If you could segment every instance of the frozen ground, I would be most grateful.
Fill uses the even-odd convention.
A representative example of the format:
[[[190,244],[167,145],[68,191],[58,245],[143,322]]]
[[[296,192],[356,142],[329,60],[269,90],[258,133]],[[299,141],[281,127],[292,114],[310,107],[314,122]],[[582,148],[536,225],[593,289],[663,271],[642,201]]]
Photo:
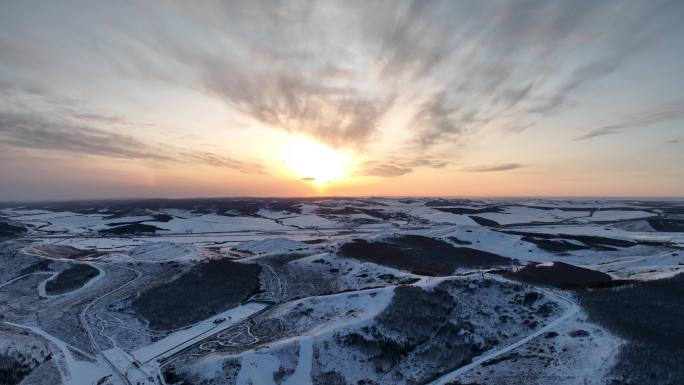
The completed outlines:
[[[248,303],[248,304],[230,309],[199,323],[184,329],[176,331],[161,339],[134,351],[130,354],[137,360],[144,363],[149,361],[163,359],[171,356],[185,347],[190,345],[200,340],[209,333],[214,334],[219,332],[263,309],[267,305],[260,303]]]
[[[605,378],[614,362],[622,342],[603,328],[589,322],[585,314],[578,311],[551,330],[536,335],[525,343],[492,359],[483,360],[468,370],[453,376],[452,379],[464,384],[476,383],[510,385],[543,385],[547,384],[590,385],[606,384]]]
[[[360,199],[219,199],[0,204],[0,219],[19,229],[0,242],[0,353],[24,379],[22,384],[250,384],[254,385],[507,384],[603,384],[615,378],[625,347],[641,343],[619,333],[619,328],[594,322],[577,301],[577,290],[614,291],[637,282],[658,281],[684,272],[684,202],[651,200],[558,200],[536,199],[498,200],[364,198]],[[229,259],[238,265],[226,269],[222,287],[172,291],[176,297],[159,299],[162,309],[173,309],[176,303],[210,316],[205,320],[173,330],[156,330],[148,317],[177,317],[151,304],[139,313],[133,304],[141,294],[176,281],[190,286],[202,279],[198,267]],[[358,239],[380,243],[410,235],[439,240],[432,250],[420,242],[406,243],[401,266],[393,263],[391,253],[378,258],[342,257],[341,247]],[[486,268],[459,267],[437,278],[414,266],[435,258],[438,249],[440,258],[462,258],[475,252],[488,252],[511,262]],[[57,296],[45,292],[46,283],[75,264],[90,264],[100,274]],[[658,384],[661,378],[678,379],[677,368],[660,363],[651,383]],[[232,271],[253,271],[256,289],[242,290],[229,282],[249,282],[249,277],[230,275]],[[606,273],[613,280],[597,282],[575,281],[589,271]],[[514,274],[529,264],[540,264],[536,274],[549,274],[546,278]],[[552,267],[569,265],[576,276],[558,277]],[[517,278],[530,280],[518,284],[501,277]],[[629,373],[620,370],[620,378],[629,383]],[[679,309],[676,304],[662,303],[666,309]],[[535,286],[530,282],[546,282],[549,286]]]

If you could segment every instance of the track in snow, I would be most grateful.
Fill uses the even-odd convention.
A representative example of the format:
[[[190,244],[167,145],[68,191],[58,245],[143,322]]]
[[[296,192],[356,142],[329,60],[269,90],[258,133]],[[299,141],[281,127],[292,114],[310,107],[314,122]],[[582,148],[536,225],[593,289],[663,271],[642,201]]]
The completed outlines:
[[[580,308],[578,304],[571,300],[548,290],[540,289],[547,295],[556,299],[569,305],[565,312],[559,317],[550,323],[524,338],[514,343],[490,352],[478,357],[470,363],[440,377],[436,380],[427,385],[445,385],[455,380],[461,375],[479,366],[486,361],[493,359],[503,354],[514,350],[535,338],[551,330],[578,312]]]

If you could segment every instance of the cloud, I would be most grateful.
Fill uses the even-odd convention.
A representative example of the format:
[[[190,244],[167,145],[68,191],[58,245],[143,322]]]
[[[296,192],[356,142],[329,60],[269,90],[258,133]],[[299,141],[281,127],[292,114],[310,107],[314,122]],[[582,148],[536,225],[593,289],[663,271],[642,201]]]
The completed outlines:
[[[163,2],[88,4],[68,12],[50,12],[50,7],[14,6],[11,12],[1,12],[0,51],[11,53],[2,56],[7,79],[41,79],[58,91],[61,84],[97,82],[104,73],[113,80],[153,83],[198,92],[220,101],[247,121],[309,136],[336,147],[372,148],[368,144],[383,139],[382,127],[395,132],[389,112],[401,108],[408,116],[402,129],[416,153],[460,144],[464,138],[492,125],[516,133],[544,118],[576,104],[579,91],[619,70],[631,54],[661,35],[681,11],[679,2],[644,2],[627,5],[618,2],[584,0],[566,1],[502,1],[498,3],[445,1],[379,1],[369,2],[315,2],[207,1],[200,7],[186,2]],[[74,117],[86,124],[127,124],[132,117],[83,114]],[[41,24],[33,30],[13,21],[34,13]],[[30,44],[21,38],[7,38],[35,35]],[[411,167],[396,165],[401,171]],[[62,49],[65,39],[71,43]]]
[[[103,156],[108,156],[137,159],[172,160],[168,156],[162,155],[159,151],[153,150],[133,137],[105,131],[81,125],[77,125],[66,122],[48,121],[33,114],[22,114],[0,113],[0,143],[16,147],[46,150],[55,150]]]
[[[462,169],[462,171],[471,172],[488,172],[505,171],[512,170],[520,168],[525,166],[518,163],[505,163],[503,164],[482,165],[476,166],[466,167]]]
[[[83,121],[89,123],[99,124],[114,125],[143,126],[143,124],[136,123],[128,120],[120,116],[107,115],[92,113],[80,113],[73,110],[68,111],[68,112],[72,118]]]
[[[369,164],[366,164],[361,171],[361,175],[366,176],[389,177],[395,177],[407,174],[412,172],[412,168],[404,167],[399,166],[394,164],[380,163],[373,163]]]
[[[617,134],[620,130],[609,127],[600,127],[602,128],[597,128],[590,131],[574,139],[576,141],[586,140],[598,137]]]
[[[513,134],[517,134],[521,133],[530,128],[536,126],[536,123],[529,123],[525,124],[521,124],[505,125],[504,126],[503,130],[508,133]]]
[[[237,170],[238,171],[249,174],[266,174],[267,172],[265,166],[258,162],[241,160],[213,153],[205,152],[179,152],[178,150],[174,150],[177,159],[182,162],[202,164],[218,167],[223,167]]]
[[[655,124],[662,122],[684,119],[684,105],[675,105],[651,111],[642,112],[628,117],[621,121],[608,125],[603,126],[588,130],[587,132],[574,139],[578,141],[586,140],[598,137],[617,134],[623,130],[631,128],[638,128]]]
[[[680,140],[678,139],[673,139],[666,142],[669,144],[676,144],[680,143]]]
[[[394,157],[390,157],[383,160],[371,160],[364,163],[359,169],[358,174],[364,176],[391,177],[401,176],[412,172],[415,168],[422,167],[433,168],[437,169],[446,167],[449,163],[447,160],[433,157],[422,157],[401,159]]]
[[[231,168],[246,173],[265,173],[264,167],[255,162],[247,162],[216,154],[201,152],[188,152],[167,146],[154,146],[141,141],[131,136],[116,133],[55,118],[48,120],[41,117],[36,113],[20,113],[0,112],[0,145],[37,150],[62,152],[137,160],[148,160],[160,162],[179,162],[205,164],[213,166]]]
[[[461,134],[465,129],[464,125],[468,124],[472,122],[472,117],[461,117],[459,120],[453,117],[458,111],[458,107],[448,107],[447,97],[445,93],[440,93],[432,96],[432,98],[422,104],[413,118],[411,125],[421,133],[418,140],[421,145],[429,145],[435,142],[442,137],[448,137]]]
[[[242,113],[264,124],[292,132],[305,133],[333,146],[359,146],[365,144],[377,127],[379,121],[391,106],[393,101],[391,97],[376,97],[365,95],[350,86],[333,86],[325,85],[325,79],[321,79],[319,84],[309,82],[304,75],[288,69],[264,73],[242,72],[238,70],[226,71],[223,66],[207,68],[204,74],[206,87],[214,94]]]
[[[663,4],[640,4],[626,8],[620,3],[581,1],[507,1],[494,6],[473,2],[380,1],[371,3],[337,2],[288,2],[270,3],[252,2],[206,3],[202,8],[181,4],[163,6],[166,17],[179,21],[182,31],[155,24],[159,18],[147,17],[144,23],[130,23],[120,35],[131,41],[114,43],[126,49],[127,57],[116,59],[127,75],[149,77],[202,90],[255,121],[286,131],[307,134],[333,146],[363,147],[378,136],[382,121],[399,100],[409,99],[416,108],[408,126],[417,144],[424,149],[442,143],[451,143],[503,118],[516,128],[533,124],[536,119],[573,105],[573,95],[584,86],[616,72],[629,55],[662,31],[652,26],[662,24]],[[143,7],[130,12],[140,18],[159,9]]]
[[[543,102],[529,109],[529,112],[535,114],[546,115],[554,113],[564,107],[567,107],[569,103],[569,98],[571,94],[585,84],[597,80],[610,74],[617,70],[622,59],[622,54],[617,54],[608,58],[601,59],[576,69],[564,83],[555,90],[551,96],[547,96]]]

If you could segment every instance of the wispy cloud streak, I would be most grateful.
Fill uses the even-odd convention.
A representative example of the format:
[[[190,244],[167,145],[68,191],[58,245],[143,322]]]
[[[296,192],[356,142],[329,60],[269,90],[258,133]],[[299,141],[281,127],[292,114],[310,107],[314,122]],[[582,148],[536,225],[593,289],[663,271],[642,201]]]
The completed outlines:
[[[416,109],[408,124],[415,145],[424,150],[443,143],[453,143],[491,124],[524,127],[575,104],[573,96],[584,87],[616,72],[629,55],[662,31],[652,26],[663,24],[659,17],[668,3],[638,4],[627,8],[619,2],[571,1],[506,1],[494,7],[485,4],[444,1],[378,1],[369,3],[339,2],[253,2],[207,3],[201,8],[181,4],[165,7],[165,15],[183,26],[183,34],[170,34],[160,25],[136,24],[122,33],[132,41],[116,42],[129,50],[122,67],[126,74],[180,83],[212,95],[250,119],[283,130],[307,134],[334,146],[362,147],[377,138],[383,119],[401,101],[411,100]],[[560,60],[570,55],[583,60]],[[611,20],[611,29],[604,27]]]
[[[449,160],[436,157],[422,156],[424,157],[408,158],[401,159],[396,157],[390,157],[380,160],[371,160],[363,163],[358,171],[358,175],[365,176],[388,177],[396,177],[411,173],[417,168],[429,168],[438,169],[446,167],[449,163]]]
[[[34,114],[21,114],[0,112],[0,145],[36,150],[69,153],[138,160],[148,160],[158,162],[177,162],[203,164],[234,169],[246,173],[265,173],[265,168],[257,162],[247,162],[216,154],[204,152],[186,152],[170,146],[150,145],[131,136],[108,131],[84,125],[74,124],[68,121],[59,121],[55,119],[45,120]]]
[[[463,168],[462,171],[471,172],[491,172],[506,171],[518,169],[525,166],[518,163],[504,163],[502,164],[482,165],[476,166],[472,166]]]
[[[684,119],[684,105],[680,105],[667,108],[645,112],[629,117],[621,121],[612,124],[599,127],[590,130],[575,139],[577,141],[586,140],[598,137],[617,134],[623,130],[633,128],[644,127],[662,122]]]

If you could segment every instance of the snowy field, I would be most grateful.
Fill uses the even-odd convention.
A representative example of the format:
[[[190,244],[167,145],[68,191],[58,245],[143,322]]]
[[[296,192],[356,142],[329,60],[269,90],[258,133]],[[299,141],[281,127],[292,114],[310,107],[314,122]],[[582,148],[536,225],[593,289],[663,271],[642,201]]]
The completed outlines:
[[[391,384],[606,384],[631,378],[625,371],[626,347],[635,342],[612,323],[597,322],[579,300],[584,290],[614,290],[673,278],[684,271],[684,202],[649,200],[560,200],[538,199],[492,200],[367,198],[363,199],[218,199],[0,204],[0,221],[14,231],[0,242],[0,350],[22,384],[58,383],[79,385],[134,384],[370,385]],[[78,264],[96,268],[97,275],[77,276]],[[173,328],[161,328],[163,318],[188,322]],[[55,295],[45,291],[58,277],[63,289]],[[197,319],[173,310],[207,315]],[[159,293],[159,301],[150,302],[148,293]],[[206,270],[219,260],[221,271]]]

